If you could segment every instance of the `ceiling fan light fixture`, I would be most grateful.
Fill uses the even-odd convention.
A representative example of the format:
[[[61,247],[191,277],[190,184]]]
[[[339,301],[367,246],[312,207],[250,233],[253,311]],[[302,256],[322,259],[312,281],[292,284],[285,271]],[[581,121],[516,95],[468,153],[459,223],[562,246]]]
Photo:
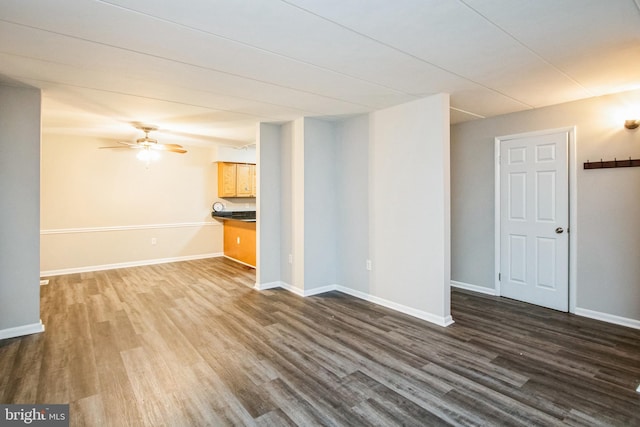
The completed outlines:
[[[160,157],[160,155],[158,151],[152,150],[147,146],[139,151],[136,156],[138,160],[146,162],[148,164],[152,161],[157,161]]]

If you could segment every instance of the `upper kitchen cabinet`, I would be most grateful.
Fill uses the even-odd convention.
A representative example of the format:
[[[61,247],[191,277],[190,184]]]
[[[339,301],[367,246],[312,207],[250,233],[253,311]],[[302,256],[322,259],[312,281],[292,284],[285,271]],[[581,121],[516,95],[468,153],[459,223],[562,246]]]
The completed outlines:
[[[256,197],[255,174],[255,164],[224,162],[218,162],[218,197]]]

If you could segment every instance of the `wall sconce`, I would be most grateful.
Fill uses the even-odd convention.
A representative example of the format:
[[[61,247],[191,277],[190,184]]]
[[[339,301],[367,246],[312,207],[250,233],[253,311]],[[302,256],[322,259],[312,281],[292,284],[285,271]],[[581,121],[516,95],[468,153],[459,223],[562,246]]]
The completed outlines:
[[[626,129],[635,129],[639,127],[640,125],[640,120],[625,120],[625,124],[624,125]]]

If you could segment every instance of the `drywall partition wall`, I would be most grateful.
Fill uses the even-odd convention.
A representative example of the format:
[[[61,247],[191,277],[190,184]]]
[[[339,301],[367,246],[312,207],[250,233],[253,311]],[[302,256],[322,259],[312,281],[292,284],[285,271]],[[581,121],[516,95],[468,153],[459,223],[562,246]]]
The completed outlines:
[[[293,121],[293,135],[291,159],[292,220],[292,281],[290,284],[295,292],[304,292],[305,287],[304,285],[305,255],[304,234],[305,214],[304,209],[305,191],[304,166],[304,128],[305,124],[304,117]]]
[[[293,134],[294,129],[293,122],[289,122],[281,126],[280,141],[280,182],[279,180],[280,189],[280,281],[285,284],[292,285],[293,281],[292,263],[293,259],[293,223],[292,178]]]
[[[270,287],[279,283],[280,279],[280,269],[281,247],[280,243],[281,231],[281,198],[280,189],[281,157],[280,152],[281,126],[272,124],[260,123],[258,127],[257,146],[257,184],[258,188],[257,203],[257,263],[256,280],[257,288]]]
[[[305,117],[304,122],[304,272],[304,289],[305,293],[315,292],[320,288],[337,285],[337,257],[336,253],[337,243],[337,221],[343,210],[337,205],[336,194],[341,185],[336,178],[337,171],[336,162],[336,148],[334,124],[330,122]]]
[[[452,167],[453,227],[452,256],[455,260],[452,273],[453,280],[489,289],[493,287],[494,259],[493,255],[494,235],[493,187],[494,183],[493,153],[495,136],[575,126],[577,137],[576,164],[577,206],[570,207],[577,212],[577,224],[571,224],[571,233],[577,233],[577,248],[571,248],[577,258],[576,282],[577,302],[576,313],[640,328],[640,264],[638,258],[640,251],[640,197],[640,168],[628,168],[583,170],[583,162],[590,161],[636,158],[640,158],[640,130],[629,131],[623,127],[626,111],[640,111],[640,91],[631,91],[486,119],[472,121],[452,126]]]
[[[421,100],[370,113],[370,143],[369,147],[370,169],[370,248],[372,267],[370,294],[375,297],[392,302],[420,317],[442,325],[451,323],[449,296],[450,289],[449,212],[449,95],[439,94]]]
[[[0,339],[44,331],[40,319],[39,246],[40,210],[39,206],[40,176],[40,123],[41,95],[39,90],[27,88],[0,85],[0,203],[2,207],[0,211]]]
[[[369,115],[363,115],[345,120],[337,125],[336,146],[336,180],[338,184],[336,188],[336,202],[324,210],[338,212],[337,219],[337,268],[338,284],[364,294],[369,294],[369,272],[366,268],[366,262],[369,256]]]
[[[222,224],[210,217],[211,205],[215,197],[217,188],[215,166],[211,161],[211,150],[200,147],[189,147],[186,154],[162,153],[161,158],[147,169],[144,163],[136,159],[134,150],[102,150],[97,147],[112,145],[112,141],[93,138],[89,136],[69,136],[44,134],[42,147],[41,236],[41,272],[45,275],[147,264],[166,261],[201,258],[219,255],[223,252]]]

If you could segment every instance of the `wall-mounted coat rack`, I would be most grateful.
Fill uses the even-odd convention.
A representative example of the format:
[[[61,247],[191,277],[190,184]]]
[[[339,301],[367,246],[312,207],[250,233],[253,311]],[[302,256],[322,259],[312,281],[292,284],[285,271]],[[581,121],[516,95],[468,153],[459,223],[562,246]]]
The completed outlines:
[[[584,165],[584,169],[596,169],[607,168],[630,167],[636,167],[640,166],[640,159],[632,159],[630,158],[626,160],[619,160],[615,159],[611,161],[602,161],[602,160],[594,162],[587,161]]]

